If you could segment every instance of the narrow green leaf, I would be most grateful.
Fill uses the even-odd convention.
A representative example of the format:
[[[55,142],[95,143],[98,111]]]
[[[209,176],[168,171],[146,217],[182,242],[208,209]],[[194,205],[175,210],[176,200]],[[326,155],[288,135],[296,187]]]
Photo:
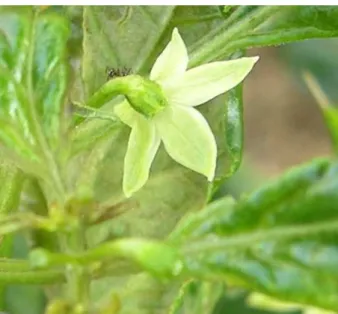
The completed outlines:
[[[194,46],[192,65],[199,62],[203,58],[208,58],[209,61],[230,55],[238,50],[253,47],[276,45],[313,38],[338,37],[337,24],[338,9],[334,6],[265,6],[257,9],[248,6],[246,12],[238,19],[226,30],[221,26],[210,32],[204,37],[209,38],[209,47],[203,45],[205,38],[200,39],[201,46]],[[232,15],[235,16],[237,11],[243,10],[245,12],[245,7],[237,8]],[[266,11],[267,15],[264,15]]]
[[[242,157],[244,141],[243,101],[242,92],[243,94],[243,84],[241,84],[225,94],[225,99],[221,99],[226,102],[223,106],[219,103],[215,106],[211,106],[205,107],[204,112],[208,117],[212,117],[212,122],[218,146],[218,154],[216,174],[213,186],[212,194],[217,190],[224,181],[236,173],[242,161]]]
[[[49,140],[51,146],[55,147],[62,135],[62,123],[65,118],[64,112],[65,98],[68,82],[68,68],[66,51],[69,34],[69,22],[58,14],[41,14],[36,19],[34,26],[34,36],[31,48],[33,55],[33,60],[27,60],[33,62],[28,66],[32,71],[32,93],[34,93],[34,102],[38,104],[37,109],[40,122],[45,133],[45,137]]]
[[[327,97],[320,87],[318,83],[313,76],[309,72],[303,73],[303,77],[310,91],[316,100],[322,111],[323,116],[331,138],[333,149],[336,155],[338,154],[338,109],[332,105],[332,103]]]
[[[12,213],[16,211],[18,207],[22,188],[24,181],[24,177],[21,171],[18,169],[11,163],[0,158],[0,180],[1,184],[0,193],[0,217],[3,217]]]
[[[337,108],[332,106],[328,106],[328,107],[321,108],[325,121],[325,123],[328,129],[330,135],[333,148],[334,151],[337,156],[338,152],[338,110]]]
[[[319,38],[338,37],[337,24],[338,9],[334,6],[291,6],[286,10],[277,12],[268,22],[263,24],[255,30],[236,39],[226,48],[227,52],[240,48],[247,48],[260,46],[279,45],[291,42],[303,40],[311,38]]]

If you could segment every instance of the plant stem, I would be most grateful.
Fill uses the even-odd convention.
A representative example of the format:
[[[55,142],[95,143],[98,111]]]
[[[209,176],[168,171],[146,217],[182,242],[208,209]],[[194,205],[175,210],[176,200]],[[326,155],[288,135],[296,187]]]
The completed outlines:
[[[61,270],[45,270],[41,271],[36,271],[14,272],[4,272],[0,271],[0,280],[2,284],[49,284],[60,283],[65,281],[64,272]]]
[[[67,281],[66,298],[70,295],[74,302],[82,304],[86,309],[89,308],[90,281],[90,274],[88,270],[84,265],[68,263],[65,261],[67,264],[67,268],[66,273]],[[79,227],[72,231],[71,233],[62,235],[60,237],[60,241],[62,245],[63,252],[67,253],[71,255],[83,254],[86,249],[85,234],[86,226],[83,219],[80,220]]]

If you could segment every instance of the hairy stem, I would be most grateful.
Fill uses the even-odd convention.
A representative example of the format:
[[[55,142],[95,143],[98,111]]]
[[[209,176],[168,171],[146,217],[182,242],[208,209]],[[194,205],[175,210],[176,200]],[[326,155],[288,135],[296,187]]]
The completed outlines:
[[[90,274],[88,270],[85,266],[78,264],[69,263],[66,259],[62,261],[64,262],[59,264],[66,264],[67,266],[66,276],[67,280],[66,297],[71,297],[75,303],[81,303],[85,308],[89,308],[90,278]],[[80,222],[78,228],[76,228],[71,232],[66,234],[60,235],[60,242],[63,252],[72,256],[74,255],[81,254],[86,250],[85,234],[86,226],[82,218]]]

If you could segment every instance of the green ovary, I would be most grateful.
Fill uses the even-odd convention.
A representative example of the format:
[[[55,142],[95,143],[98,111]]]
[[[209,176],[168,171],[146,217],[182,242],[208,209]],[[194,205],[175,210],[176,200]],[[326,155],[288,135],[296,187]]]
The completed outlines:
[[[167,100],[159,84],[146,78],[136,75],[132,75],[127,77],[126,78],[126,90],[125,95],[131,106],[138,112],[148,118],[152,118],[158,113],[162,111],[168,104]]]

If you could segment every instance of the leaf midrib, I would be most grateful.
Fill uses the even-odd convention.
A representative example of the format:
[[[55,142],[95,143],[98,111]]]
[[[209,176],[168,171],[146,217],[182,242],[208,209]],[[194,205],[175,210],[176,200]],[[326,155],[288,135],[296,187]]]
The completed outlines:
[[[199,254],[208,252],[238,248],[242,249],[250,246],[255,243],[267,240],[272,241],[270,240],[282,241],[297,237],[312,235],[325,232],[338,232],[338,219],[333,221],[331,221],[314,224],[298,225],[278,227],[277,228],[234,236],[229,236],[225,238],[216,238],[216,240],[208,239],[191,242],[181,248],[185,254]]]

